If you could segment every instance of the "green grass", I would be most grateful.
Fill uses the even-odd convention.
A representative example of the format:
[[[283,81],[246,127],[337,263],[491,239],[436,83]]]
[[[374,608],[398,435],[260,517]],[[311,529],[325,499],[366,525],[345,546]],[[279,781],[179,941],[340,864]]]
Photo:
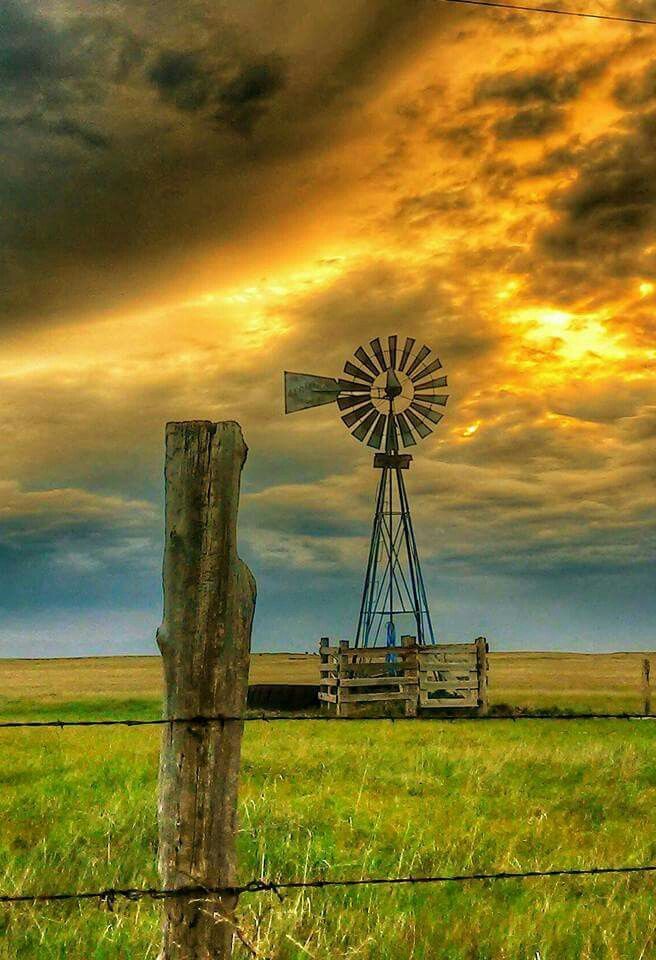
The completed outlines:
[[[405,873],[457,872],[656,862],[656,725],[650,722],[546,721],[441,724],[381,723],[252,723],[245,726],[239,844],[241,878],[353,877]],[[547,879],[418,887],[309,891],[287,895],[281,904],[272,893],[242,897],[239,922],[262,957],[290,960],[341,958],[374,960],[535,960],[537,952],[543,960],[646,960],[656,957],[655,879],[648,876],[577,879]],[[155,883],[157,729],[0,730],[0,891],[84,889]],[[117,905],[113,913],[90,903],[0,907],[0,960],[127,960],[157,957],[158,906],[146,903]],[[145,710],[144,702],[61,703],[54,715],[87,716]],[[235,957],[248,956],[240,945]]]
[[[26,699],[7,699],[0,697],[0,719],[9,721],[18,720],[26,721],[41,720],[49,721],[58,720],[129,719],[150,719],[162,717],[162,702],[155,697],[130,698],[86,698],[80,701],[66,700],[55,702],[37,702]]]

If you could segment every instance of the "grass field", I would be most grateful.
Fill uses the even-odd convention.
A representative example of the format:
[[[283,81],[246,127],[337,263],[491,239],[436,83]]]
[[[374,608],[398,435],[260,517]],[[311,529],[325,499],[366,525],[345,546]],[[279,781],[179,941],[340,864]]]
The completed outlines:
[[[618,712],[642,710],[643,700],[641,689],[642,664],[645,657],[650,656],[652,676],[656,685],[656,654],[637,653],[589,654],[551,653],[490,653],[489,696],[492,705],[505,704],[515,708]],[[136,714],[159,709],[162,692],[161,661],[159,657],[100,657],[84,659],[40,660],[0,660],[0,716],[49,716],[52,712],[63,713],[69,703],[78,711],[83,708],[91,715],[98,709],[107,709],[113,703]],[[250,683],[319,683],[319,657],[301,654],[255,654],[251,662]]]
[[[459,724],[258,722],[245,725],[239,840],[241,878],[339,877],[412,872],[459,872],[656,862],[656,725],[650,721],[501,721],[488,724],[464,721]],[[393,889],[385,888],[301,892],[279,901],[271,894],[242,897],[239,922],[261,956],[281,960],[352,958],[398,960],[649,960],[656,957],[656,881],[648,876],[526,880]],[[0,730],[0,891],[81,889],[155,883],[157,734],[149,728],[81,730]],[[157,957],[158,907],[144,903],[117,905],[113,913],[91,904],[0,907],[0,960],[127,960]],[[0,671],[3,715],[75,715],[152,712],[159,691],[156,664],[143,657],[122,662],[70,661],[46,665],[5,662]],[[577,685],[556,690],[562,704],[626,706],[639,703],[639,659],[620,657],[585,671],[571,667]],[[562,677],[564,669],[537,655],[506,669],[513,682],[503,688],[499,666],[496,697],[511,703],[510,691],[524,691],[527,703],[555,697],[553,676]],[[309,661],[255,661],[255,671],[302,670],[314,669]],[[597,684],[609,665],[617,668],[609,691]],[[637,674],[637,699],[628,681]],[[533,691],[525,677],[541,678]],[[240,945],[235,957],[249,956]]]

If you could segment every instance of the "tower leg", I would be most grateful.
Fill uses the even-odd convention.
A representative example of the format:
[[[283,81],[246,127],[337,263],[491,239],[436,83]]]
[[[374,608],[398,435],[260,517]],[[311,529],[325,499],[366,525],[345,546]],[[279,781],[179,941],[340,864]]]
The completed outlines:
[[[412,559],[409,566],[415,601],[415,608],[418,612],[417,623],[417,643],[422,644],[435,644],[435,637],[416,543],[407,493],[401,470],[397,468],[398,483],[407,553]]]
[[[384,508],[388,470],[383,470],[379,480],[376,498],[376,505],[370,543],[369,553],[355,642],[355,646],[369,646],[371,622],[371,612],[375,605],[376,574],[379,560],[382,518]]]

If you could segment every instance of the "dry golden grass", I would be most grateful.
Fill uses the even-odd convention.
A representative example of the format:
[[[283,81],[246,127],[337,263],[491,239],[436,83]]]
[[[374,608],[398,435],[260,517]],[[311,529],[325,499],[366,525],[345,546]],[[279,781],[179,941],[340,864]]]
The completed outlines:
[[[523,653],[491,653],[489,683],[491,704],[505,703],[515,707],[548,707],[602,709],[616,711],[641,709],[642,661],[650,655],[652,675],[656,683],[656,654],[636,653],[595,654],[522,652]],[[124,657],[29,660],[10,659],[0,660],[0,702],[24,700],[47,705],[70,701],[95,700],[100,696],[117,701],[134,699],[153,700],[161,698],[162,684],[160,657]],[[250,683],[276,683],[309,684],[319,682],[318,657],[302,654],[256,654],[252,657]]]

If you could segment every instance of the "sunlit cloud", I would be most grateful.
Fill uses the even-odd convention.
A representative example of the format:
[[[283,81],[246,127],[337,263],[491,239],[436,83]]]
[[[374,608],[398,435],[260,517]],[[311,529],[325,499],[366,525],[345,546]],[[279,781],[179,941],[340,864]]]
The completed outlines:
[[[508,576],[519,591],[529,576],[536,596],[579,574],[594,577],[630,577],[653,557],[656,322],[653,315],[656,286],[656,99],[651,82],[656,38],[624,27],[420,2],[291,7],[288,17],[270,17],[264,4],[192,5],[185,25],[166,2],[146,29],[137,8],[62,1],[56,11],[19,4],[0,44],[33,37],[41,72],[29,81],[8,77],[0,105],[7,142],[2,307],[0,370],[0,537],[9,601],[43,593],[43,603],[79,603],[79,581],[92,603],[136,608],[147,593],[155,615],[160,587],[135,575],[156,572],[160,557],[163,425],[168,419],[238,419],[250,444],[242,502],[241,541],[261,576],[262,628],[290,621],[284,639],[312,620],[317,593],[346,632],[366,549],[375,479],[369,449],[350,438],[334,406],[284,418],[281,391],[284,368],[337,376],[356,347],[374,336],[409,335],[426,342],[442,358],[451,393],[444,420],[416,451],[409,480],[429,588],[437,599],[468,591],[469,578]],[[239,101],[229,83],[256,61],[266,82],[260,93]],[[194,50],[186,83],[167,83],[166,58]],[[512,623],[511,591],[492,592],[501,623]],[[468,629],[468,604],[453,604],[459,629]]]

